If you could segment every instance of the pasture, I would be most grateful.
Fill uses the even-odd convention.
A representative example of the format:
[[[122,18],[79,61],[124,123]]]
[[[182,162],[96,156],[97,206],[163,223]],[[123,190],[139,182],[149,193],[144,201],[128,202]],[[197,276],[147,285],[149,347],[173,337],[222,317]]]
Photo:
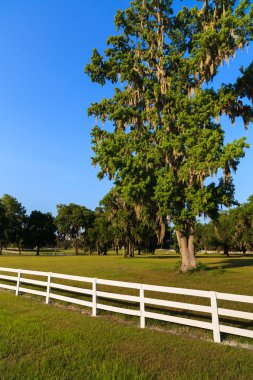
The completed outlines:
[[[85,310],[64,305],[54,302],[50,305],[44,305],[42,299],[27,296],[15,297],[12,293],[0,291],[1,308],[0,370],[2,379],[145,379],[214,379],[222,377],[228,379],[253,379],[253,340],[231,336],[223,338],[223,344],[219,345],[212,342],[209,333],[196,329],[164,323],[148,323],[148,329],[142,330],[138,328],[138,322],[133,318],[103,313],[96,318],[90,317]],[[197,257],[206,270],[182,275],[174,270],[178,262],[178,256],[165,254],[158,251],[155,256],[144,255],[130,259],[124,259],[113,255],[103,256],[4,256],[0,257],[0,266],[54,272],[116,280],[138,282],[151,284],[208,290],[249,295],[253,295],[253,279],[252,272],[253,256],[249,255],[245,257],[238,255],[227,258],[221,255],[205,255]],[[236,347],[228,346],[233,343]]]

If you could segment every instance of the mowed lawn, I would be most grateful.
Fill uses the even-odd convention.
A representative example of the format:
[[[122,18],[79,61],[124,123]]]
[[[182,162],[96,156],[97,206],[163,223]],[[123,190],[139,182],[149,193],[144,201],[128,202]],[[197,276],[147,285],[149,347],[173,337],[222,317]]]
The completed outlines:
[[[203,263],[209,270],[199,272],[190,274],[180,274],[175,269],[179,263],[179,255],[159,254],[158,250],[155,255],[143,255],[125,259],[123,257],[112,254],[105,256],[62,256],[58,255],[52,256],[27,256],[23,255],[19,256],[15,255],[11,256],[0,256],[0,266],[53,272],[124,281],[145,283],[158,285],[182,287],[197,289],[209,290],[241,294],[253,295],[253,253],[244,257],[238,254],[233,254],[228,258],[222,255],[197,255],[198,262]]]
[[[71,308],[58,307],[54,302],[50,305],[45,305],[42,298],[35,299],[26,296],[16,297],[10,292],[0,291],[0,379],[147,379],[253,379],[253,350],[205,341],[208,336],[191,334],[191,330],[178,329],[171,332],[156,324],[156,330],[148,328],[143,330],[138,327],[138,321],[130,318],[120,319],[111,315],[100,315],[95,318]],[[110,279],[226,292],[253,295],[253,256],[234,256],[228,259],[220,255],[199,257],[199,261],[208,266],[209,270],[185,275],[177,273],[174,269],[178,261],[178,256],[159,255],[153,256],[142,256],[131,259],[125,259],[111,255],[106,257],[88,256],[43,256],[39,257],[25,256],[0,256],[0,266],[56,272]],[[230,337],[230,341],[235,337]]]

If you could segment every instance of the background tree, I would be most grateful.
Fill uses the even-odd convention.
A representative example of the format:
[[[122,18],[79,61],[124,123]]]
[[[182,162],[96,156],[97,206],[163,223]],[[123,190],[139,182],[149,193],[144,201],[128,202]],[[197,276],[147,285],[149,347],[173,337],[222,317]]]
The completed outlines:
[[[140,254],[141,249],[148,249],[153,252],[157,247],[158,237],[164,238],[164,232],[162,227],[161,229],[161,221],[156,219],[155,204],[146,202],[142,204],[137,204],[133,198],[128,196],[126,200],[120,186],[115,186],[100,202],[101,206],[104,208],[105,214],[111,225],[111,231],[115,247],[119,244],[119,240],[124,248],[123,254],[124,258],[128,256],[133,257],[135,248],[138,248],[138,254]]]
[[[102,199],[100,203],[104,210],[105,216],[111,225],[111,230],[113,238],[117,243],[119,239],[124,247],[123,253],[124,258],[125,257],[134,255],[134,241],[133,232],[136,216],[133,209],[128,202],[128,205],[120,195],[119,189],[116,188],[116,187],[111,189],[109,193]]]
[[[229,211],[225,211],[220,214],[218,221],[214,225],[214,232],[217,239],[219,245],[223,250],[224,255],[229,256],[229,250],[235,249],[236,244],[234,238],[236,229],[236,225],[234,217],[234,213]]]
[[[232,211],[235,225],[234,240],[235,247],[244,253],[245,256],[247,251],[249,249],[253,250],[252,249],[253,245],[253,196],[249,196],[248,202],[238,207]]]
[[[90,62],[85,69],[92,81],[103,85],[108,81],[115,85],[114,97],[91,105],[89,113],[104,122],[108,120],[113,122],[115,131],[109,132],[97,125],[93,128],[92,139],[95,156],[92,163],[100,165],[99,177],[109,176],[121,190],[121,194],[125,200],[133,199],[137,207],[143,205],[149,199],[155,200],[160,219],[168,218],[174,224],[182,259],[181,271],[196,267],[194,251],[194,235],[196,216],[203,214],[213,216],[218,214],[219,205],[231,206],[234,202],[234,190],[231,177],[231,169],[235,171],[247,145],[243,138],[224,145],[224,132],[219,121],[219,115],[228,115],[233,123],[237,116],[242,116],[246,127],[252,119],[252,107],[242,101],[245,97],[252,98],[252,91],[246,80],[252,71],[252,67],[242,71],[242,76],[234,83],[212,87],[211,84],[223,63],[236,55],[236,51],[248,45],[252,38],[253,7],[248,0],[240,1],[237,6],[235,1],[204,1],[201,9],[197,6],[190,8],[184,7],[175,15],[173,8],[175,2],[166,0],[134,0],[126,11],[117,11],[115,22],[118,34],[108,38],[104,58],[95,48]],[[223,172],[223,177],[219,182],[213,181],[207,185],[206,179],[214,177],[220,168]]]
[[[95,219],[94,223],[93,228],[89,234],[89,235],[93,237],[96,248],[97,254],[100,255],[107,255],[107,252],[110,247],[112,247],[113,239],[112,226],[107,214],[106,214],[104,209],[102,208],[104,207],[97,207],[95,211]]]
[[[204,250],[205,254],[207,251],[207,247],[209,247],[209,245],[207,243],[207,238],[208,224],[203,224],[199,222],[195,224],[195,235],[194,237],[195,247],[198,251],[203,250]]]
[[[20,202],[17,201],[17,199],[5,193],[1,199],[2,208],[4,209],[5,226],[4,231],[5,245],[11,244],[18,247],[20,253],[23,244],[24,236],[24,232],[26,221],[26,211]]]
[[[218,218],[215,219],[215,220],[205,224],[199,223],[196,224],[195,231],[195,244],[198,250],[204,250],[205,254],[209,250],[213,251],[218,249],[221,248],[221,245],[219,233],[217,231],[217,222]]]
[[[77,255],[79,251],[80,239],[87,233],[88,229],[92,226],[94,218],[93,212],[84,206],[77,205],[73,203],[68,204],[70,205],[57,205],[57,211],[58,213],[55,220],[57,228],[58,236],[61,239],[70,240],[74,247],[76,255]]]
[[[26,245],[32,248],[36,248],[36,255],[39,255],[40,249],[43,247],[51,246],[49,247],[55,246],[56,242],[56,228],[53,216],[49,213],[43,213],[39,211],[35,210],[36,211],[32,211],[27,221],[26,236]]]
[[[7,229],[6,231],[7,224],[7,220],[4,206],[3,205],[1,199],[0,200],[0,254],[2,254],[2,250],[5,245],[6,247],[7,239]]]

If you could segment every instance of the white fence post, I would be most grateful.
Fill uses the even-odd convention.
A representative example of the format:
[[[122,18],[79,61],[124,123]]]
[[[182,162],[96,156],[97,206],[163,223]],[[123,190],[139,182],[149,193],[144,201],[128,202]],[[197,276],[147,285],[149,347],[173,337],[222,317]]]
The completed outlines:
[[[51,278],[51,274],[52,276],[51,272],[49,273],[48,274],[48,280],[47,285],[46,300],[46,304],[49,304],[50,300],[50,290]]]
[[[140,326],[141,328],[145,328],[145,305],[144,292],[143,285],[141,285],[140,290]]]
[[[18,270],[17,284],[16,289],[16,293],[15,293],[17,297],[19,294],[19,290],[21,279],[21,269]]]
[[[219,319],[218,311],[217,300],[216,292],[210,292],[211,304],[212,316],[213,332],[213,336],[214,342],[219,343],[221,342],[220,332]]]
[[[97,286],[97,279],[95,278],[93,278],[92,285],[93,283],[92,291],[93,289],[92,300],[92,316],[96,316],[97,314],[97,293],[96,295],[97,288],[96,290]]]

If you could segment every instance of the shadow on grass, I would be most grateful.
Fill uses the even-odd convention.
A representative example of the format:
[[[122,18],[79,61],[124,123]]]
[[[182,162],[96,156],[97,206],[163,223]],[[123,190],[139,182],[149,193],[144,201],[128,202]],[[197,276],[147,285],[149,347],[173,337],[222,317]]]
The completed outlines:
[[[235,257],[233,258],[229,258],[222,261],[216,262],[218,263],[213,263],[214,265],[217,264],[217,267],[221,267],[220,266],[224,269],[235,268],[249,267],[253,266],[253,258],[244,258],[240,257],[240,258]],[[218,269],[214,267],[210,268],[209,269],[209,270]],[[252,257],[252,255],[250,256]]]
[[[199,270],[212,271],[216,270],[220,268],[226,269],[233,268],[249,267],[253,266],[253,255],[252,253],[245,256],[241,254],[232,254],[229,258],[222,255],[195,255],[199,263],[204,264],[205,268],[199,268]],[[148,255],[142,256],[135,256],[142,259],[162,259],[166,260],[175,259],[180,259],[180,255]],[[210,262],[209,259],[221,259],[221,261],[214,262]],[[207,262],[205,265],[205,260]],[[209,264],[211,265],[209,268]]]
[[[186,274],[190,273],[189,274],[202,271],[217,271],[221,272],[226,270],[227,269],[235,268],[252,267],[253,265],[253,258],[251,259],[247,258],[247,259],[240,257],[231,257],[220,261],[214,262],[208,262],[206,265],[204,260],[200,261],[201,260],[205,258],[201,257],[197,257],[197,266],[196,270],[193,270],[186,273]]]
[[[229,257],[223,254],[209,254],[197,253],[196,256],[198,258],[204,258],[208,259],[213,258],[222,258],[226,259],[233,258],[242,258],[246,259],[252,257],[253,259],[253,253],[246,254],[245,256],[241,253],[230,253]]]
[[[151,305],[145,305],[145,310],[152,313],[164,314],[172,317],[176,317],[195,320],[205,322],[211,323],[212,319],[211,313],[204,313],[184,310],[153,306]],[[239,319],[231,317],[223,317],[219,317],[220,324],[237,328],[244,329],[252,331],[253,327],[253,321]],[[146,320],[147,325],[154,325],[158,327],[166,327],[166,325],[169,329],[171,325],[184,327],[188,328],[188,326],[183,323],[167,322],[160,320],[148,318]],[[121,301],[113,300],[113,302],[105,302],[114,306],[121,307],[125,307],[138,310],[139,306],[138,304],[134,304],[124,303],[123,305]],[[121,314],[117,314],[118,318],[122,318],[132,321],[133,317],[129,315],[124,315],[124,318]],[[112,315],[108,311],[99,310],[99,315]],[[226,336],[231,336],[231,334],[222,333],[223,340]],[[135,319],[138,321],[138,318]]]
[[[135,255],[135,258],[148,259],[172,259],[172,258],[176,259],[180,259],[180,255],[155,255],[157,254],[151,255],[146,254],[142,255]]]

